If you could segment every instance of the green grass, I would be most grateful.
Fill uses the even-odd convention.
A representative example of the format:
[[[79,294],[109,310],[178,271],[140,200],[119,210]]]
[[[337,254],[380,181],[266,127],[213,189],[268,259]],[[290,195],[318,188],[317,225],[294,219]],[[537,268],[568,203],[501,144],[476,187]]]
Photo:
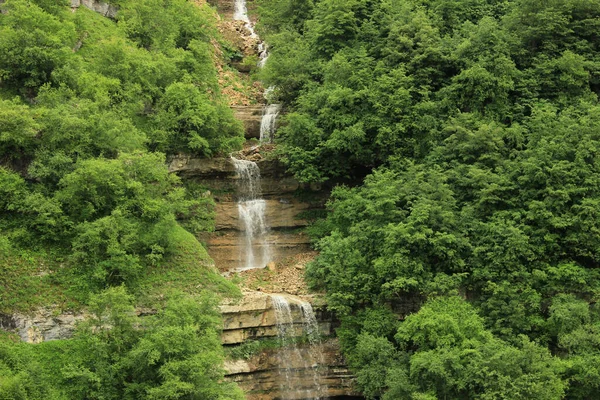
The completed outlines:
[[[0,313],[12,314],[16,312],[29,313],[43,307],[52,307],[57,312],[81,309],[90,293],[82,291],[83,286],[77,284],[82,278],[74,275],[65,261],[66,255],[61,255],[58,249],[24,250],[10,245],[7,239],[0,237]],[[146,267],[143,274],[128,290],[137,297],[137,302],[140,306],[159,307],[164,296],[173,291],[181,291],[191,294],[196,294],[206,290],[219,294],[224,297],[236,298],[242,295],[236,285],[219,274],[206,250],[191,233],[177,225],[169,235],[171,242],[171,255],[155,265]]]
[[[82,305],[69,293],[69,288],[57,281],[56,271],[61,268],[62,257],[47,250],[24,250],[10,246],[7,240],[0,239],[0,288],[0,312],[5,313],[21,312],[26,313],[30,312],[41,307],[54,307],[59,311],[78,308]]]
[[[177,225],[170,236],[174,250],[172,255],[156,266],[149,267],[145,275],[138,283],[137,287],[134,291],[138,298],[138,302],[146,306],[153,306],[163,298],[165,294],[171,291],[181,291],[192,294],[205,290],[218,293],[225,297],[239,297],[240,293],[238,288],[219,274],[206,250],[193,235]]]

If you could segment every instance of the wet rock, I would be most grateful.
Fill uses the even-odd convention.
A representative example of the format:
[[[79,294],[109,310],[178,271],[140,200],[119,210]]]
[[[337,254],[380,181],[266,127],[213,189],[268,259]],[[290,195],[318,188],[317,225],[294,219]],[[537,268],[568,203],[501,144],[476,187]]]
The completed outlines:
[[[266,199],[266,205],[265,214],[267,225],[272,229],[305,227],[308,224],[307,221],[301,218],[302,213],[311,208],[309,204],[300,202],[290,197],[286,204],[274,199]],[[222,230],[231,229],[234,230],[243,230],[243,225],[239,219],[238,208],[237,204],[232,201],[230,202],[224,202],[216,204],[216,213],[215,230]]]
[[[349,371],[341,354],[337,339],[330,338],[309,348],[307,344],[298,346],[298,350],[288,350],[276,348],[267,348],[243,360],[229,360],[225,363],[226,379],[237,383],[245,393],[248,400],[270,400],[289,398],[289,393],[282,393],[282,378],[281,363],[283,359],[294,372],[293,386],[302,390],[313,391],[316,384],[320,387],[320,396],[331,398],[357,395],[352,389],[354,378]],[[278,333],[271,295],[254,291],[245,292],[243,298],[239,303],[226,304],[220,307],[224,317],[223,343],[231,345],[265,337],[276,337]],[[294,336],[303,335],[302,324],[304,317],[298,306],[291,309],[294,328],[287,332]],[[328,313],[316,312],[321,334],[331,335],[331,317]],[[307,366],[305,360],[311,352],[320,354],[318,382],[315,382],[314,365]],[[285,295],[292,304],[297,304],[302,300],[298,297]]]

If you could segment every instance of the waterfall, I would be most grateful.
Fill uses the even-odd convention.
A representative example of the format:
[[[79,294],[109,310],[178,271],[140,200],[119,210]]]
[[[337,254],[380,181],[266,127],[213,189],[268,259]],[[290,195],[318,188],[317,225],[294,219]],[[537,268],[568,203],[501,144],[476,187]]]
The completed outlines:
[[[234,7],[234,14],[233,19],[236,20],[243,21],[247,30],[251,33],[250,38],[256,38],[259,36],[255,33],[253,25],[250,20],[247,13],[246,0],[235,0]]]
[[[267,237],[269,231],[265,216],[266,212],[266,201],[261,197],[260,172],[259,168],[255,162],[244,160],[236,159],[232,157],[231,159],[238,176],[238,213],[242,226],[244,232],[241,258],[241,265],[235,270],[242,271],[260,268],[264,268],[270,260],[271,254],[270,248]]]
[[[268,50],[268,46],[265,42],[261,42],[258,47],[259,59],[258,64],[257,64],[259,68],[264,68],[265,65],[269,56]]]
[[[234,14],[233,19],[236,20],[243,21],[245,27],[250,33],[251,38],[259,39],[259,38],[254,29],[254,26],[250,20],[247,11],[246,0],[235,0],[234,7]],[[264,41],[260,41],[258,45],[258,52],[259,60],[257,64],[259,68],[263,68],[265,65],[269,56],[268,50],[268,46]]]
[[[271,143],[273,142],[274,134],[276,128],[276,124],[281,108],[281,104],[271,104],[265,107],[261,121],[260,130],[260,142],[266,142]]]
[[[271,295],[272,301],[275,312],[278,336],[281,347],[278,352],[281,399],[302,399],[323,400],[322,393],[326,393],[327,387],[321,384],[320,368],[324,365],[324,361],[320,346],[320,336],[317,321],[310,303],[300,300],[298,304],[293,304],[301,310],[300,316],[299,327],[295,325],[290,302],[283,295]],[[297,343],[297,338],[301,335],[305,335],[308,343],[300,348]],[[298,333],[298,328],[302,329]]]

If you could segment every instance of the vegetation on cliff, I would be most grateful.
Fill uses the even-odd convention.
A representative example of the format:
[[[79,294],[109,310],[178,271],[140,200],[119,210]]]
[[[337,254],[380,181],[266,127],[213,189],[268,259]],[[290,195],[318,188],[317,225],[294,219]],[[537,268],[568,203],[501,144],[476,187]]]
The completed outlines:
[[[235,295],[238,290],[215,272],[207,253],[192,233],[213,229],[213,204],[202,188],[184,184],[167,170],[166,157],[181,151],[204,157],[225,153],[242,145],[243,134],[218,86],[215,49],[221,40],[215,26],[216,17],[211,7],[184,0],[114,1],[120,10],[113,21],[83,7],[71,11],[68,1],[28,0],[7,0],[0,3],[0,288],[0,313],[26,312],[45,305],[56,310],[85,307],[94,317],[78,329],[75,339],[34,346],[14,343],[12,336],[0,336],[0,399],[122,399],[147,398],[240,399],[238,389],[222,382],[222,351],[218,334],[220,324],[216,299],[219,294]],[[151,316],[136,316],[134,306],[151,306],[158,312]]]
[[[263,77],[289,109],[279,133],[279,154],[301,181],[318,182],[351,178],[363,184],[352,188],[341,186],[333,190],[328,217],[311,228],[320,254],[306,274],[313,287],[326,290],[329,305],[342,318],[339,332],[347,357],[358,376],[358,384],[368,398],[405,399],[465,398],[582,399],[598,397],[600,390],[600,314],[597,303],[600,292],[600,107],[598,103],[600,57],[598,37],[600,5],[597,1],[558,0],[543,2],[528,0],[261,0],[261,29],[271,46],[271,55]],[[394,309],[406,297],[424,298],[422,309],[399,321]]]

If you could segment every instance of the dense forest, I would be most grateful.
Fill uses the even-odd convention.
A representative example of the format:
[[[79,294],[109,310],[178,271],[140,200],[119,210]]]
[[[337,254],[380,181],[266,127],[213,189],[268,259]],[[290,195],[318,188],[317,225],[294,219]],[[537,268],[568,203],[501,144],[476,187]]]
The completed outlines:
[[[115,21],[82,7],[72,13],[68,1],[42,0],[6,0],[0,7],[0,313],[24,312],[53,303],[58,310],[86,308],[89,318],[78,327],[73,340],[60,340],[37,345],[21,344],[13,336],[0,333],[0,399],[11,399],[242,399],[242,393],[234,385],[223,383],[223,353],[219,334],[222,324],[217,307],[219,295],[237,296],[237,288],[212,270],[207,253],[192,233],[212,229],[213,209],[202,188],[184,184],[167,170],[165,155],[181,152],[207,157],[239,147],[244,139],[241,126],[220,94],[217,73],[216,47],[227,50],[215,27],[216,13],[208,6],[181,0],[125,0],[112,2],[120,9]],[[152,307],[157,313],[145,317],[135,312],[135,306]]]
[[[296,177],[304,182],[352,182],[333,189],[326,217],[310,228],[320,255],[306,273],[313,288],[325,291],[329,305],[343,321],[338,334],[362,392],[370,399],[592,399],[600,397],[600,315],[597,303],[600,292],[600,43],[600,1],[592,0],[261,0],[259,29],[273,49],[262,77],[288,109],[279,133],[279,155]],[[396,307],[408,298],[421,300],[421,308],[399,320]]]

